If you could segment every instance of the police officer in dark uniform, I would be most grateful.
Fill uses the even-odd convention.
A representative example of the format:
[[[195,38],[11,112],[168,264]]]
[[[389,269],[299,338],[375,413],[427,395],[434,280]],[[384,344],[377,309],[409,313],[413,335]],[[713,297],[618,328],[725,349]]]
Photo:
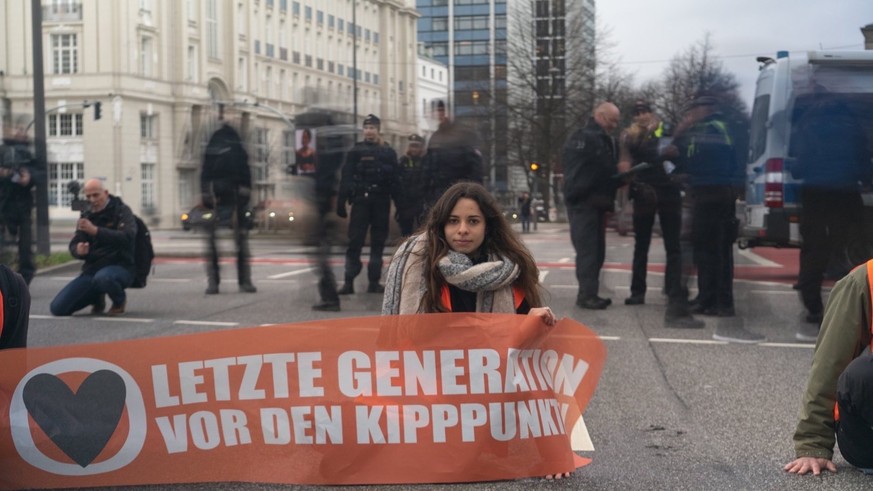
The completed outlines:
[[[362,268],[360,256],[368,230],[370,230],[370,258],[368,268],[368,293],[383,293],[385,288],[379,283],[382,272],[382,255],[389,228],[391,200],[399,196],[399,171],[395,151],[383,141],[379,133],[381,122],[377,116],[370,114],[364,119],[363,126],[364,141],[357,142],[350,152],[343,167],[336,213],[343,218],[347,216],[346,204],[352,204],[348,230],[349,243],[346,255],[345,283],[338,293],[342,295],[354,293],[354,280]]]
[[[707,95],[697,96],[689,105],[685,117],[675,131],[681,172],[688,174],[692,203],[692,242],[694,261],[698,270],[698,283],[699,295],[693,313],[726,317],[735,316],[733,289],[733,244],[737,238],[738,226],[735,211],[735,202],[742,188],[743,169],[737,160],[732,137],[717,106],[717,98]]]
[[[3,142],[0,146],[0,227],[0,234],[4,234],[8,231],[11,235],[17,237],[18,247],[18,272],[29,286],[36,270],[32,253],[32,220],[31,213],[33,205],[32,191],[34,184],[32,177],[32,156],[28,148],[26,133],[4,124]]]
[[[406,154],[400,157],[399,162],[400,172],[401,194],[397,208],[397,220],[403,236],[410,236],[419,225],[423,214],[425,199],[425,189],[423,181],[422,162],[422,157],[424,153],[424,138],[416,134],[410,136]]]
[[[482,158],[477,148],[475,132],[453,121],[448,117],[444,101],[439,101],[437,105],[437,117],[439,121],[438,129],[430,138],[423,164],[426,187],[428,194],[428,205],[436,202],[446,189],[457,182],[468,181],[483,183],[483,167]]]

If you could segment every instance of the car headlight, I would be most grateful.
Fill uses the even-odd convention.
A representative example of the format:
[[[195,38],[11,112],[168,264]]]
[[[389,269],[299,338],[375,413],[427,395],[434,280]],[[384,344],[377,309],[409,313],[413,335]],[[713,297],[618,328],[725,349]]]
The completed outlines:
[[[186,213],[183,213],[181,216],[181,220],[184,221],[188,221],[189,217],[190,216]]]
[[[274,211],[270,211],[272,212],[269,212],[269,217],[271,218],[275,218],[276,214]]]

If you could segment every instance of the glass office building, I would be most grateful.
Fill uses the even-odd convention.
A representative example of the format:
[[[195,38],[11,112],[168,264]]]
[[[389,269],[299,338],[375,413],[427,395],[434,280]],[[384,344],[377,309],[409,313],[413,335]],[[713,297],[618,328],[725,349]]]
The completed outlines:
[[[507,67],[507,0],[416,0],[417,8],[421,16],[418,22],[418,41],[428,55],[448,66],[450,71],[449,105],[456,119],[477,131],[484,165],[486,186],[499,196],[508,190],[507,167],[507,104],[508,100]]]

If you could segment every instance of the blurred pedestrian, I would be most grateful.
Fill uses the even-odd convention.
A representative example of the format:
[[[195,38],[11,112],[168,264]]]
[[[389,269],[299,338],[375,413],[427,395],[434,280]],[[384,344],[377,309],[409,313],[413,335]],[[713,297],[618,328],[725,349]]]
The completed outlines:
[[[823,315],[821,287],[829,261],[837,252],[845,254],[851,244],[863,241],[863,203],[861,195],[862,184],[869,187],[873,178],[873,167],[864,129],[849,107],[829,94],[817,93],[811,106],[803,113],[796,126],[796,132],[792,139],[796,161],[790,169],[794,178],[802,179],[800,195],[801,200],[800,231],[802,239],[798,288],[802,302],[807,311],[805,320],[813,326],[802,326],[797,333],[798,339],[806,341],[815,340]]]
[[[105,298],[107,294],[113,303],[107,314],[117,316],[126,312],[126,290],[135,278],[135,265],[134,256],[137,227],[133,212],[120,198],[110,195],[100,179],[90,179],[84,183],[84,193],[89,205],[78,220],[75,233],[69,244],[69,251],[75,259],[84,260],[81,273],[61,290],[52,301],[50,307],[53,316],[68,316],[90,305],[92,315],[101,313],[106,309]]]
[[[682,194],[680,186],[668,173],[673,164],[661,155],[661,149],[669,139],[665,124],[652,110],[648,101],[636,101],[632,109],[633,119],[632,125],[622,132],[620,139],[620,163],[627,167],[645,165],[649,167],[634,173],[629,185],[629,197],[633,202],[634,249],[630,295],[625,301],[625,305],[640,305],[645,303],[648,254],[656,215],[659,221],[666,257],[666,262],[663,291],[668,295],[668,306],[665,312],[665,322],[668,327],[699,328],[705,326],[702,322],[694,320],[689,311],[687,303],[687,291],[682,280],[682,251],[680,238],[682,225]]]
[[[214,212],[207,228],[207,267],[208,284],[205,294],[219,294],[220,274],[219,253],[217,242],[217,230],[223,224],[229,222],[233,230],[234,241],[236,248],[237,280],[240,292],[253,293],[257,291],[251,280],[250,255],[248,240],[249,220],[247,213],[252,191],[251,172],[248,161],[249,157],[239,133],[225,118],[220,127],[213,133],[206,147],[200,181],[203,205]]]
[[[576,276],[579,286],[576,303],[578,307],[597,310],[604,309],[612,303],[611,299],[599,297],[599,275],[605,259],[605,247],[606,213],[613,210],[616,193],[622,182],[615,177],[619,169],[615,142],[612,135],[618,124],[620,115],[618,107],[608,101],[598,105],[585,126],[576,130],[565,143],[562,156],[564,171],[564,197],[569,217],[571,238],[576,254]]]
[[[806,388],[800,418],[793,436],[796,459],[785,465],[784,470],[791,473],[819,475],[823,470],[837,472],[833,460],[834,443],[838,444],[842,455],[851,465],[867,470],[873,469],[873,428],[869,419],[873,411],[873,356],[871,352],[873,336],[873,317],[871,313],[871,280],[873,276],[873,259],[860,266],[837,282],[830,295],[825,309]]]
[[[420,225],[424,213],[425,191],[422,161],[424,153],[424,138],[417,134],[413,134],[409,138],[406,154],[400,157],[399,161],[400,179],[401,188],[397,206],[397,220],[401,230],[401,235],[406,237],[412,234]]]
[[[302,131],[318,136],[316,144],[318,159],[312,172],[303,175],[311,177],[312,187],[305,190],[316,213],[316,220],[308,228],[309,242],[315,245],[315,253],[314,261],[317,267],[319,301],[312,306],[313,311],[340,311],[340,299],[338,295],[337,282],[329,261],[333,244],[337,233],[336,219],[331,217],[337,206],[338,175],[345,159],[347,151],[353,146],[356,131],[349,125],[339,125],[332,113],[325,111],[314,111],[300,115],[296,118],[299,124],[305,122],[318,128],[307,128]]]
[[[300,131],[300,144],[295,153],[295,159],[297,167],[297,171],[299,175],[309,175],[315,173],[316,163],[316,151],[313,142],[313,135],[311,130],[307,128]]]
[[[523,192],[521,197],[519,199],[519,213],[522,226],[522,233],[530,233],[531,213],[532,199],[529,192]]]
[[[3,129],[3,139],[0,148],[0,246],[5,247],[4,240],[7,233],[17,239],[17,254],[18,272],[29,286],[36,271],[32,250],[32,217],[34,180],[32,176],[33,168],[33,159],[29,146],[24,119],[20,119],[13,124],[4,124]]]
[[[389,228],[391,201],[399,196],[399,172],[397,154],[380,136],[381,120],[371,113],[364,119],[363,126],[364,139],[356,143],[351,150],[343,167],[336,213],[343,218],[347,217],[346,203],[351,204],[351,214],[349,218],[348,233],[349,242],[346,254],[344,284],[338,293],[342,295],[354,293],[354,280],[363,268],[360,257],[368,230],[370,231],[370,257],[368,267],[368,293],[382,293],[384,289],[380,282],[382,271],[382,255]]]
[[[31,297],[28,287],[23,278],[5,265],[0,264],[0,291],[2,299],[0,305],[0,349],[15,348],[22,348],[27,346]]]
[[[455,122],[449,117],[445,103],[441,99],[437,104],[436,115],[439,123],[437,131],[431,135],[423,163],[428,200],[428,204],[433,204],[452,184],[463,181],[483,183],[483,168],[482,159],[474,131]]]
[[[732,137],[717,105],[718,101],[714,96],[699,95],[687,106],[685,116],[675,132],[676,147],[667,153],[667,157],[678,157],[681,167],[678,172],[688,174],[692,204],[692,240],[694,261],[698,271],[698,296],[692,312],[707,315],[727,317],[735,315],[733,288],[733,245],[737,237],[739,224],[736,215],[736,200],[742,189],[744,170],[737,160]]]

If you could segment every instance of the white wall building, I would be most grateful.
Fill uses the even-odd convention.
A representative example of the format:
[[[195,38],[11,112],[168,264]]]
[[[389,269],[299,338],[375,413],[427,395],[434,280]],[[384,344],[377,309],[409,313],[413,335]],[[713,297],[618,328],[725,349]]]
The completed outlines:
[[[418,17],[413,0],[44,0],[42,39],[44,50],[50,215],[53,219],[71,217],[66,182],[94,177],[104,178],[108,188],[156,227],[178,227],[177,216],[199,200],[200,149],[214,127],[219,101],[238,103],[249,148],[257,200],[271,198],[286,180],[285,167],[293,157],[293,130],[271,108],[290,118],[310,107],[327,105],[350,114],[353,109],[353,39],[357,40],[358,122],[369,113],[380,115],[387,141],[398,144],[418,128],[416,22]],[[0,111],[4,118],[33,113],[31,12],[29,0],[4,0],[0,9]],[[83,108],[83,102],[102,102],[102,119],[94,120],[93,107]]]
[[[448,104],[449,84],[449,71],[445,64],[439,62],[423,54],[418,54],[417,89],[418,106],[417,111],[419,115],[418,126],[418,133],[423,136],[428,136],[436,131],[438,122],[436,118],[436,103],[441,100]]]

